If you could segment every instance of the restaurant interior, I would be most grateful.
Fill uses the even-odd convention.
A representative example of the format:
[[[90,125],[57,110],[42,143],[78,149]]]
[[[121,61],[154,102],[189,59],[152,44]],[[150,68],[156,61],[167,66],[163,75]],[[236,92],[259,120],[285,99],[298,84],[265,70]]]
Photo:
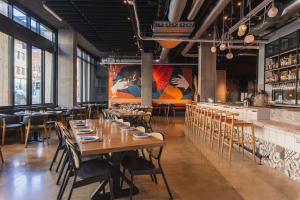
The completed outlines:
[[[300,0],[0,0],[0,200],[105,199],[123,199],[238,200],[245,199],[300,200]]]

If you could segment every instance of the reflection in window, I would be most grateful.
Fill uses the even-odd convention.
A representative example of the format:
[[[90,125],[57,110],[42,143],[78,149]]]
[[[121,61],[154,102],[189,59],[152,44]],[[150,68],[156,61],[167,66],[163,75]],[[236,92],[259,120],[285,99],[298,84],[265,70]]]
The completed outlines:
[[[0,14],[2,14],[6,16],[8,16],[8,5],[6,1],[2,0],[0,0]]]
[[[53,54],[47,51],[45,51],[45,103],[54,103],[54,99],[53,101],[54,95],[54,59]]]
[[[19,9],[15,7],[13,7],[13,20],[18,23],[24,26],[27,26],[27,17],[25,13]]]
[[[8,106],[12,105],[11,95],[10,78],[11,77],[10,75],[11,73],[9,65],[9,51],[10,47],[9,46],[10,36],[7,35],[1,32],[0,33],[0,81],[0,89],[1,93],[0,98],[0,106]]]
[[[52,31],[47,27],[42,24],[40,24],[40,35],[51,41],[53,41],[52,35]]]
[[[42,98],[41,100],[42,94],[42,89],[41,91],[42,83],[41,85],[42,81],[42,53],[41,49],[35,48],[37,47],[32,47],[32,87],[32,104],[41,104]]]
[[[16,39],[15,38],[14,46],[15,52],[14,69],[14,95],[15,105],[25,105],[27,101],[27,95],[26,91],[27,87],[26,85],[27,79],[27,44],[23,42]],[[22,52],[20,53],[24,55],[24,59],[20,59],[16,56],[17,52]]]
[[[37,21],[33,18],[31,18],[31,23],[30,21],[31,26],[31,30],[35,32],[37,32]]]

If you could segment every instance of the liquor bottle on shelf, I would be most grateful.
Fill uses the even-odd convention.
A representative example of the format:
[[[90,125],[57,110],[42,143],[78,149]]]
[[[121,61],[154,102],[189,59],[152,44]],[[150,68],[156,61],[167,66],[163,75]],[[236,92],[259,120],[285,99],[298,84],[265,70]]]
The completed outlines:
[[[281,67],[287,66],[289,65],[293,65],[297,63],[297,58],[296,54],[294,54],[290,53],[290,54],[282,56],[280,59],[280,63]]]

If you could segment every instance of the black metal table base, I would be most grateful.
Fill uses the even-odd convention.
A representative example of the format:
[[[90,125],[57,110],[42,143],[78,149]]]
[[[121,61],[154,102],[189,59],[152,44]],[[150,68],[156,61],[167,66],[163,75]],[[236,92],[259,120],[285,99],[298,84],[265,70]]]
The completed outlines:
[[[96,194],[90,198],[93,200],[110,200],[110,192],[106,192],[105,194],[101,193]],[[117,193],[114,193],[114,197],[115,199],[123,197],[129,197],[130,195],[130,189],[128,188],[124,189],[123,189]],[[135,195],[139,193],[138,187],[134,186],[133,191],[133,195]]]

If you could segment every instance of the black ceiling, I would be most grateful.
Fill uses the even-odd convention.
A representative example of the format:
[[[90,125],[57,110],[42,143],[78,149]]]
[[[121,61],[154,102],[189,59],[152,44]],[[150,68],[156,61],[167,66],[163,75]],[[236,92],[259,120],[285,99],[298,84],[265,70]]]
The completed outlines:
[[[134,53],[138,52],[137,41],[135,37],[135,27],[131,20],[132,14],[127,4],[124,3],[123,0],[47,0],[46,3],[51,9],[73,27],[77,31],[85,37],[101,51],[106,52]],[[162,16],[163,16],[164,6],[163,1],[138,0],[137,4],[141,18],[141,25],[144,31],[149,30],[154,20]],[[147,45],[153,48],[154,43],[146,44]]]
[[[124,0],[47,0],[46,3],[50,8],[77,31],[83,35],[88,40],[101,52],[107,52],[108,56],[112,54],[121,56],[139,53],[138,44],[146,51],[150,51],[159,57],[160,47],[156,42],[150,41],[146,42],[141,41],[137,41],[136,34],[136,26],[132,7],[127,4]],[[162,20],[167,21],[167,17],[170,0],[136,0],[140,24],[141,31],[143,35],[151,36],[153,22],[157,20]],[[223,16],[227,15],[229,17],[227,22],[225,22],[225,31],[240,19],[240,8],[237,2],[251,2],[251,7],[245,4],[244,11],[245,14],[264,0],[253,0],[249,1],[243,0],[233,0],[213,24],[217,25],[218,31],[221,35]],[[198,29],[207,15],[219,0],[206,0],[195,18],[195,29],[191,34],[191,38]],[[171,58],[186,62],[188,61],[197,62],[197,59],[186,58],[181,56],[181,51],[187,43],[183,43],[171,51]],[[191,8],[193,0],[188,0],[181,21],[185,20]],[[251,22],[255,24],[262,21],[260,15],[252,18]],[[203,37],[212,37],[212,25]],[[190,52],[198,52],[197,45],[194,45]],[[284,0],[285,4],[292,0]],[[279,0],[275,0],[276,3],[284,1]],[[231,36],[237,38],[236,33]]]

